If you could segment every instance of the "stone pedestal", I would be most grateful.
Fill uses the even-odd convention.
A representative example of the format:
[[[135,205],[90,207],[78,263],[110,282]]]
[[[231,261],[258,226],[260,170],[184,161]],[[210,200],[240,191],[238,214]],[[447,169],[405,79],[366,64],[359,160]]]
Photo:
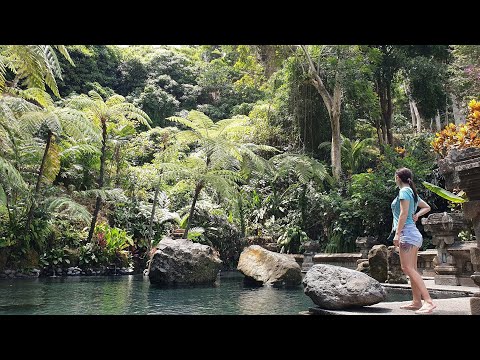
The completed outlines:
[[[434,269],[437,264],[436,257],[437,259],[437,249],[428,249],[427,250],[418,252],[417,267],[420,274],[425,277],[434,277],[435,273]]]
[[[448,247],[458,240],[458,233],[466,227],[463,214],[461,213],[436,213],[432,214],[427,218],[422,219],[422,223],[426,232],[432,234],[432,243],[437,247],[437,264],[434,269],[435,273],[435,284],[442,285],[460,285],[458,277],[460,271],[456,264],[455,258],[448,252]]]
[[[465,191],[469,201],[463,204],[463,208],[466,219],[472,220],[477,243],[476,248],[471,249],[471,263],[475,272],[471,277],[475,284],[480,286],[480,256],[478,255],[480,251],[480,148],[469,148],[460,150],[454,149],[450,151],[447,157],[438,162],[440,174],[445,175],[446,185],[447,189],[459,188]],[[480,293],[476,293],[475,297],[471,299],[471,308],[472,314],[480,315]]]
[[[480,287],[480,246],[477,245],[477,247],[470,249],[473,268],[475,272],[471,277],[475,284]],[[480,292],[476,292],[470,300],[471,314],[474,315],[480,315]],[[478,244],[478,235],[477,237],[477,242]]]

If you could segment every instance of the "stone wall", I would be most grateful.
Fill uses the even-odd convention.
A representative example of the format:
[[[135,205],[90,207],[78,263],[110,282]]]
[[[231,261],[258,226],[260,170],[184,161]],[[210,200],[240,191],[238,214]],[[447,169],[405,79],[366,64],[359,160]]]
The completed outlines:
[[[321,253],[313,255],[313,264],[324,264],[340,266],[356,270],[357,266],[357,260],[362,258],[362,253]]]

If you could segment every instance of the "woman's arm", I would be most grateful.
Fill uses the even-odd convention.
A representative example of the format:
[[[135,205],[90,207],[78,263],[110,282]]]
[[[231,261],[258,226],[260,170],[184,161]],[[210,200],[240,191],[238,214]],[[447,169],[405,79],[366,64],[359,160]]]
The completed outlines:
[[[401,231],[402,231],[406,221],[408,215],[409,205],[409,200],[400,199],[400,213],[398,222],[397,227],[393,241],[394,245],[398,246]]]
[[[420,199],[417,206],[421,209],[417,212],[417,213],[413,215],[413,219],[415,222],[419,219],[418,218],[424,215],[429,212],[430,212],[431,208],[424,200]]]

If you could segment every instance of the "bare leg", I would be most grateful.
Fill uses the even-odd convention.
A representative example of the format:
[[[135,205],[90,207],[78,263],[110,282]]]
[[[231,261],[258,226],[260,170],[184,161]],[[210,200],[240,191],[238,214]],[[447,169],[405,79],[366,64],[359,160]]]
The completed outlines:
[[[409,276],[412,288],[412,295],[416,297],[419,291],[420,295],[425,301],[425,303],[419,311],[422,310],[422,312],[426,309],[430,310],[435,307],[430,296],[421,276],[416,269],[417,254],[418,248],[413,245],[406,243],[400,243],[399,251],[402,270],[405,274]],[[421,304],[421,297],[419,303]]]
[[[412,282],[411,283],[411,284],[413,299],[412,303],[417,304],[422,304],[421,300],[422,298],[420,289]],[[416,246],[413,246],[411,250],[412,251],[414,251],[413,257],[414,261],[414,271],[418,273],[417,265],[417,261],[418,249]]]

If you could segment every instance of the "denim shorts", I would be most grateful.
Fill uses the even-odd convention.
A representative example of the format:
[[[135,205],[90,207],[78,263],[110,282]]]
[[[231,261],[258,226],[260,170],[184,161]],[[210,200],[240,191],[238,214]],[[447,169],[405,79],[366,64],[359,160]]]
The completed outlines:
[[[417,228],[415,224],[406,224],[402,230],[400,234],[400,243],[407,243],[415,246],[419,248],[421,247],[423,242],[423,238],[421,234]]]

